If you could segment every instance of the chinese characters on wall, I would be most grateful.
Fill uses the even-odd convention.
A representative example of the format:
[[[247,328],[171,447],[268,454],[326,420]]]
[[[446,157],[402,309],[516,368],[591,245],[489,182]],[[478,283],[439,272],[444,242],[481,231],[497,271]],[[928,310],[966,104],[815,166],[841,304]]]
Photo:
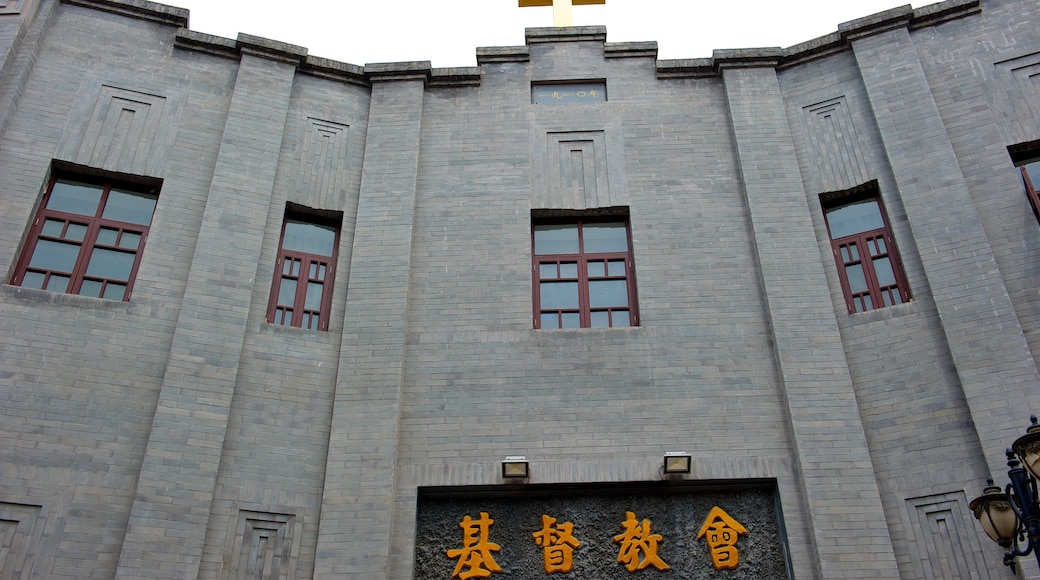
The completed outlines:
[[[491,541],[491,527],[494,521],[487,512],[481,512],[478,520],[467,514],[459,525],[463,531],[461,549],[451,549],[446,552],[448,558],[457,560],[452,577],[464,580],[472,578],[486,578],[502,570],[491,553],[501,550],[501,546]],[[625,518],[620,524],[624,531],[612,538],[618,545],[617,562],[630,572],[653,568],[660,571],[672,569],[658,554],[658,548],[665,539],[661,534],[653,533],[651,520],[645,518],[640,520],[633,511],[627,511]],[[697,536],[698,540],[704,539],[710,548],[712,561],[717,570],[734,569],[740,564],[737,546],[738,536],[748,536],[748,530],[716,505],[709,513]],[[541,515],[542,528],[531,535],[536,545],[542,548],[545,573],[568,573],[572,572],[574,550],[583,545],[574,535],[574,523],[560,521],[549,515]]]
[[[601,102],[606,102],[606,84],[601,82],[590,83],[536,84],[532,86],[532,103],[537,104],[567,104]]]

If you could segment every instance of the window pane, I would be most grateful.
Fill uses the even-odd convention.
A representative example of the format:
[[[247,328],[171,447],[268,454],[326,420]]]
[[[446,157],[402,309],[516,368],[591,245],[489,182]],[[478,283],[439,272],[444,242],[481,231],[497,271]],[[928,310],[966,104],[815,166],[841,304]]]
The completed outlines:
[[[624,260],[611,260],[608,265],[608,276],[626,276],[625,264]]]
[[[563,313],[562,318],[562,328],[580,328],[580,315],[577,313]]]
[[[575,282],[544,282],[540,284],[540,299],[541,309],[545,310],[568,309],[574,309],[578,308],[578,284]]]
[[[850,235],[884,227],[884,223],[881,215],[880,208],[876,199],[867,199],[827,210],[826,214],[832,239],[836,239]]]
[[[282,308],[276,310],[274,323],[282,325],[290,325],[292,318],[292,309],[280,309]]]
[[[1025,168],[1033,185],[1035,189],[1040,189],[1040,161],[1036,161],[1025,165]]]
[[[126,222],[149,226],[157,200],[157,195],[111,189],[102,215],[104,219]]]
[[[87,275],[94,277],[124,281],[128,281],[132,270],[135,254],[99,248],[94,248],[87,267]]]
[[[103,298],[110,300],[123,300],[125,293],[126,285],[112,283],[108,283],[105,289]]]
[[[81,295],[95,297],[100,297],[102,292],[103,282],[92,280],[83,280],[79,293]]]
[[[137,233],[124,231],[119,240],[119,247],[129,249],[136,250],[139,246],[141,238],[141,234]]]
[[[52,274],[48,281],[45,289],[58,292],[67,292],[69,286],[70,278],[71,277],[54,275]]]
[[[631,326],[630,319],[630,313],[626,310],[614,310],[612,313],[612,327],[627,327]]]
[[[572,224],[563,225],[539,225],[534,227],[534,252],[539,255],[552,254],[572,254],[578,252],[578,233],[577,226]]]
[[[627,284],[625,280],[604,280],[602,281],[589,281],[589,298],[591,307],[628,306]]]
[[[883,287],[895,285],[896,281],[890,261],[889,257],[874,259],[873,262],[874,267],[879,286]]]
[[[577,263],[561,263],[560,266],[561,278],[578,278],[578,268]]]
[[[46,219],[42,228],[41,234],[50,237],[61,238],[65,222],[60,220]]]
[[[68,240],[83,241],[87,230],[87,226],[82,224],[71,223],[67,226],[64,238]]]
[[[23,277],[22,287],[38,289],[43,289],[43,284],[46,276],[42,273],[34,272],[26,272]]]
[[[53,210],[91,216],[96,215],[98,206],[103,192],[104,187],[62,180],[57,180],[53,187],[46,208]]]
[[[111,228],[100,228],[97,238],[97,243],[102,245],[115,246],[118,238],[119,231]]]
[[[856,293],[862,292],[867,290],[867,286],[862,268],[862,264],[857,264],[845,267],[851,292]]]
[[[283,249],[325,256],[332,256],[333,252],[337,227],[309,223],[290,219],[286,221],[284,238],[282,244]]]
[[[608,327],[610,326],[610,316],[608,311],[595,311],[591,313],[591,327],[595,328]]]
[[[556,263],[550,263],[548,264],[544,263],[539,265],[539,277],[546,280],[551,279],[556,279],[558,272],[558,268]]]
[[[29,265],[35,268],[71,273],[75,266],[76,260],[80,250],[80,245],[39,239],[35,248]]]
[[[282,306],[293,306],[295,301],[297,284],[296,279],[286,278],[282,278],[280,285],[277,305]]]
[[[308,310],[320,310],[324,286],[322,283],[310,282],[307,285],[307,290],[304,309]]]
[[[874,307],[873,302],[870,295],[863,295],[862,298],[863,303],[865,306],[865,310],[872,310]]]
[[[549,329],[560,328],[559,315],[555,313],[543,313],[540,318],[541,320],[541,329]]]
[[[604,277],[606,274],[606,263],[603,261],[591,261],[587,263],[587,272],[589,277]]]
[[[624,222],[619,223],[587,224],[583,227],[584,252],[589,253],[612,252],[628,252],[627,231]]]

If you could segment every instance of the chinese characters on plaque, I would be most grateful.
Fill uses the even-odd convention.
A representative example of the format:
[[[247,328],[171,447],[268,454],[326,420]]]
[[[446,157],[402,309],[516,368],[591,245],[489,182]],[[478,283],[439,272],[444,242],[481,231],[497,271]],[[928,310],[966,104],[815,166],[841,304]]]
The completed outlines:
[[[501,550],[501,546],[491,541],[491,526],[494,522],[487,512],[481,512],[478,520],[466,514],[459,526],[463,529],[462,548],[446,550],[448,558],[457,559],[452,578],[487,578],[502,570],[491,553]],[[645,518],[640,521],[634,512],[627,511],[625,518],[620,524],[624,531],[612,538],[618,544],[617,563],[631,573],[650,568],[663,571],[672,569],[658,554],[658,546],[666,540],[663,535],[653,533],[651,521]],[[574,550],[583,545],[574,535],[574,523],[560,521],[549,515],[541,515],[542,529],[531,534],[536,545],[542,548],[545,573],[572,573]],[[713,564],[717,570],[734,569],[739,565],[737,542],[740,535],[748,535],[747,529],[716,505],[709,513],[697,537],[706,541],[710,549]]]
[[[606,84],[602,82],[584,83],[532,84],[532,103],[537,104],[568,104],[606,102]]]

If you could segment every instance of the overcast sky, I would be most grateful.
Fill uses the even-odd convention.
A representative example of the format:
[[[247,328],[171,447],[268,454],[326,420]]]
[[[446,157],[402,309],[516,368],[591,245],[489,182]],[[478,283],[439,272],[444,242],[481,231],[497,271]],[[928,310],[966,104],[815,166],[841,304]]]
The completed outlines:
[[[518,8],[518,0],[159,0],[190,9],[190,29],[233,39],[241,32],[307,47],[312,55],[360,65],[372,62],[431,60],[434,67],[474,66],[476,47],[524,45],[524,28],[552,26],[552,8]],[[716,48],[786,47],[836,31],[838,24],[907,3],[896,0],[608,0],[604,6],[575,6],[574,25],[606,25],[608,42],[658,41],[660,59],[709,57]],[[915,7],[931,4],[931,0],[913,3]]]

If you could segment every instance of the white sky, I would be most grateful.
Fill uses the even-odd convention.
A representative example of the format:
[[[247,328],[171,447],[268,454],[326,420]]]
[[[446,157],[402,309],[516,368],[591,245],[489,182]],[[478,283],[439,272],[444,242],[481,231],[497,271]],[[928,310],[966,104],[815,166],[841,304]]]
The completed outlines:
[[[307,47],[311,55],[361,65],[372,62],[431,60],[434,67],[474,66],[476,47],[524,45],[524,28],[552,26],[552,8],[519,8],[517,0],[159,0],[165,3],[190,9],[190,29],[233,39],[241,32]],[[660,59],[709,57],[714,48],[786,47],[836,31],[838,24],[908,3],[902,0],[608,0],[605,6],[574,6],[574,25],[606,25],[608,42],[658,41]],[[931,0],[913,3],[915,7],[931,4]]]

